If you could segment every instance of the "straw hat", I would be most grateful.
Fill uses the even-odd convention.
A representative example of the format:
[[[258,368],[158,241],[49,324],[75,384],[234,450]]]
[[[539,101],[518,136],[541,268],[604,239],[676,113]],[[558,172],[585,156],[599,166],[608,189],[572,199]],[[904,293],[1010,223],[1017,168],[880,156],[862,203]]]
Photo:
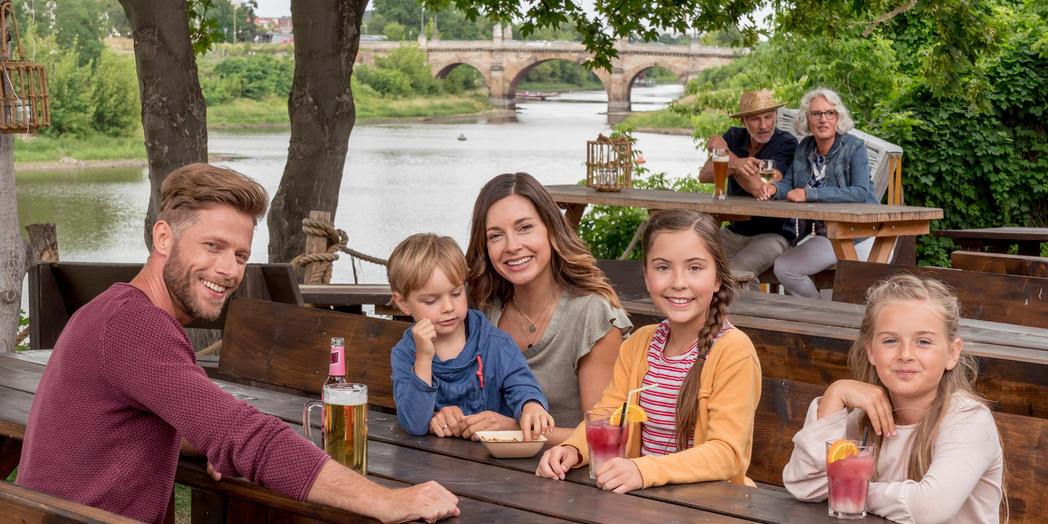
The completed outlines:
[[[741,93],[739,102],[740,110],[738,113],[731,115],[731,118],[739,118],[762,113],[776,109],[785,105],[786,103],[776,104],[772,92],[768,89],[763,89]]]

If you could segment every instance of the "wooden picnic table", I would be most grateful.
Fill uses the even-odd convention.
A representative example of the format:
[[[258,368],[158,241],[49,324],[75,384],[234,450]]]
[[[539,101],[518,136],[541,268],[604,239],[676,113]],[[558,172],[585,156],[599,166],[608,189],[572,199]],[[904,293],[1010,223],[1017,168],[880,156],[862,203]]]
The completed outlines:
[[[847,260],[858,260],[851,238],[876,237],[868,261],[888,263],[896,240],[900,236],[928,234],[930,221],[943,218],[943,211],[938,208],[855,203],[796,203],[784,201],[761,201],[750,197],[730,196],[722,200],[713,199],[711,194],[662,190],[628,189],[617,192],[600,192],[582,185],[544,185],[558,204],[566,210],[566,217],[576,229],[588,204],[644,208],[651,212],[664,209],[683,208],[711,214],[722,220],[746,220],[753,216],[806,219],[823,221],[838,259]]]
[[[1006,253],[1011,245],[1018,244],[1018,254],[1030,256],[1041,256],[1041,243],[1048,242],[1048,228],[1026,227],[992,227],[991,228],[957,229],[937,230],[932,232],[935,236],[951,238],[956,243],[964,247],[980,250],[988,246],[993,252]]]
[[[801,503],[781,489],[747,487],[720,481],[659,487],[619,495],[596,489],[584,468],[571,471],[565,482],[539,478],[533,474],[539,457],[524,459],[496,459],[489,456],[480,444],[464,440],[408,435],[400,428],[393,415],[372,409],[369,413],[368,477],[393,488],[435,479],[460,497],[461,521],[550,522],[665,521],[694,522],[830,522],[824,503]],[[270,520],[298,516],[321,521],[360,521],[359,516],[326,506],[292,500],[240,479],[209,480],[200,461],[185,459],[181,460],[176,480],[194,489],[194,516],[203,518],[205,511],[226,511],[230,521],[268,515]],[[13,467],[24,432],[32,399],[44,368],[45,353],[39,352],[28,355],[0,354],[0,453],[0,465],[6,466],[4,475]],[[280,418],[298,431],[302,405],[309,398],[215,379],[222,388],[264,412]],[[885,522],[878,517],[869,516],[868,521]]]

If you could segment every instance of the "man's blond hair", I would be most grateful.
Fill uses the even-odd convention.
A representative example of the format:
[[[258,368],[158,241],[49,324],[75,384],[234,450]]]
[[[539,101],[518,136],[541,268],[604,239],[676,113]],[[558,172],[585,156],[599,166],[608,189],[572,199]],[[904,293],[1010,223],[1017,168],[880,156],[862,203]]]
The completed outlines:
[[[387,276],[392,291],[406,298],[408,294],[421,288],[429,281],[435,268],[439,267],[452,283],[464,283],[467,275],[467,267],[465,258],[459,246],[452,238],[428,233],[419,233],[410,236],[401,242],[390,255],[387,265]]]
[[[220,204],[229,206],[253,218],[256,223],[265,214],[268,203],[268,196],[264,188],[256,181],[238,172],[204,163],[194,163],[182,167],[169,174],[164,180],[161,186],[161,202],[157,220],[167,222],[176,235],[185,227],[193,223],[199,210]]]

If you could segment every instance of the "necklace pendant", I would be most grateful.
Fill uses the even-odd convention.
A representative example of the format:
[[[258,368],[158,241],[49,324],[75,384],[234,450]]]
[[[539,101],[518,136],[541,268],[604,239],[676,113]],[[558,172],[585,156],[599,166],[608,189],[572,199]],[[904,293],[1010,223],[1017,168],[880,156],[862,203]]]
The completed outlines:
[[[533,324],[528,327],[528,331],[532,333],[534,333],[537,331],[537,327]]]
[[[529,343],[527,347],[528,351],[529,350],[533,349],[534,345]]]

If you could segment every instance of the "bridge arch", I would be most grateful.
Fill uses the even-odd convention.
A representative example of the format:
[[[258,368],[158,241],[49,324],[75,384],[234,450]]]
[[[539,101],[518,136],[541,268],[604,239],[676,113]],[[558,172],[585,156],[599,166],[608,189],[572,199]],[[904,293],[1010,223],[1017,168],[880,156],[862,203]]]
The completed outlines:
[[[542,62],[558,59],[581,63],[592,56],[581,43],[504,40],[505,32],[495,31],[491,41],[462,41],[420,40],[419,45],[427,52],[427,62],[434,77],[446,76],[451,69],[462,64],[469,65],[480,72],[488,89],[489,99],[494,105],[510,108],[515,107],[514,98],[516,87],[526,70]],[[633,81],[642,70],[657,66],[670,70],[684,82],[695,76],[703,69],[726,64],[735,57],[732,49],[702,46],[695,42],[688,45],[666,45],[647,43],[629,43],[621,39],[616,45],[618,57],[613,59],[611,72],[600,69],[593,71],[602,83],[608,95],[608,113],[630,111],[630,89]],[[399,46],[401,42],[362,42],[358,57],[383,53]]]
[[[581,64],[585,59],[580,59],[576,56],[567,55],[563,56],[544,56],[531,62],[522,62],[518,68],[504,70],[505,77],[510,79],[507,83],[504,98],[511,101],[515,100],[516,91],[519,84],[530,71],[541,64],[557,60],[562,60],[582,65]],[[608,89],[608,78],[603,78],[595,71],[587,70],[594,73],[601,82],[606,92]]]

